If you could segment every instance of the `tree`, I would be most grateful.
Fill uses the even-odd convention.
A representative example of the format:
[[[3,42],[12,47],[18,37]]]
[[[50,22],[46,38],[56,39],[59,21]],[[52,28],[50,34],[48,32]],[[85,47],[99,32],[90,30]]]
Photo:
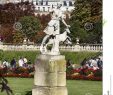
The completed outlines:
[[[62,21],[60,19],[60,33],[63,33],[65,28],[66,28],[66,27]],[[64,17],[65,22],[69,25],[69,19],[70,21],[69,15],[65,13],[65,19]]]
[[[8,83],[7,78],[6,80],[3,76],[3,69],[1,69],[0,72],[0,94],[2,92],[6,92],[7,95],[13,95],[13,91],[11,89],[8,85]],[[4,54],[3,50],[0,50],[0,61],[1,61],[4,55]],[[5,68],[4,68],[5,70],[7,69]]]
[[[20,17],[26,16],[30,16],[34,15],[34,5],[30,3],[27,1],[23,2],[21,2],[16,4],[12,3],[8,3],[3,5],[0,5],[0,23],[3,24],[13,24],[17,21],[18,21]]]
[[[35,18],[37,17],[29,16],[25,16],[21,18],[20,19],[19,21],[22,25],[22,29],[20,31],[26,35],[24,36],[31,40],[35,39],[34,38],[34,37],[40,29],[40,25],[41,27],[39,19]]]
[[[2,60],[3,56],[3,50],[0,50],[0,62]]]
[[[3,42],[6,43],[12,43],[13,39],[13,31],[12,33],[13,29],[13,26],[8,24],[4,24],[3,26],[2,24],[0,36],[3,38]]]
[[[0,27],[1,25],[0,30],[0,35],[3,39],[3,42],[8,43],[12,43],[16,41],[16,43],[18,42],[17,39],[18,37],[17,36],[18,34],[13,35],[13,31],[15,31],[13,27],[14,23],[18,21],[21,17],[26,16],[34,16],[34,5],[31,3],[27,1],[23,2],[17,3],[16,4],[12,3],[0,4]]]
[[[45,37],[45,33],[43,31],[47,26],[48,23],[51,19],[51,14],[46,14],[48,15],[43,14],[43,15],[38,14],[37,17],[40,21],[41,25],[40,29],[40,33],[39,31],[35,37],[35,42],[37,43],[41,43],[41,40],[42,42],[44,35]]]
[[[24,37],[24,35],[19,31],[14,31],[13,34],[13,43],[15,44],[19,44],[23,43]]]
[[[1,92],[6,92],[7,95],[14,95],[12,90],[8,85],[8,80],[2,76],[2,72],[0,72],[0,88]]]
[[[51,19],[51,15],[49,14],[45,15],[45,14],[42,15],[38,14],[37,17],[40,21],[41,25],[41,30],[43,30],[45,29],[45,26],[46,28],[48,23]]]
[[[74,38],[78,37],[80,38],[80,42],[83,43],[100,43],[100,42],[102,35],[102,1],[100,0],[76,0],[75,3],[75,8],[71,15],[70,24],[71,22],[71,30],[72,34],[71,35],[73,41],[75,42],[76,39]]]

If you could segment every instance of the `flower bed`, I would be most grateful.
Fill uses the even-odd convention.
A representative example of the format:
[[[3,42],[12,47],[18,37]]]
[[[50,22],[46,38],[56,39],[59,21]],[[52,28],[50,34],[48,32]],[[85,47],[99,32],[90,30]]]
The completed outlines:
[[[65,76],[67,77],[67,79],[71,80],[69,79],[74,80],[89,80],[98,81],[102,81],[102,77],[89,76],[79,75],[69,75]]]
[[[1,76],[8,77],[13,77],[26,78],[33,78],[34,76],[35,75],[26,74],[28,73],[24,73],[22,74],[4,74]]]
[[[72,73],[67,73],[66,77],[67,79],[78,80],[91,80],[95,81],[93,80],[98,81],[102,81],[102,69],[92,70],[94,69],[90,68],[84,67],[86,68],[81,68],[75,69],[71,71],[70,72]]]
[[[66,76],[67,79],[76,80],[90,80],[101,81],[102,79],[102,69],[93,70],[95,69],[84,67],[86,68],[80,68],[76,69],[72,70],[74,69],[69,69]],[[33,78],[34,76],[34,67],[29,68],[25,68],[20,67],[16,68],[12,68],[14,69],[6,68],[0,68],[0,73],[3,75],[1,76],[8,77],[14,77],[29,78]]]
[[[34,67],[30,68],[25,68],[20,67],[16,68],[12,68],[14,69],[6,68],[0,68],[0,71],[2,75],[0,75],[0,76],[9,77],[17,77],[26,78],[30,78],[34,77],[34,72],[33,74],[34,70]]]

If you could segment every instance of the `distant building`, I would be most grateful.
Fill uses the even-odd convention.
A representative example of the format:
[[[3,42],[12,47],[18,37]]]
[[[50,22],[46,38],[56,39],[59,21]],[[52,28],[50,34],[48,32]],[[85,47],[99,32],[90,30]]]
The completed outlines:
[[[34,3],[36,6],[36,10],[43,12],[48,12],[52,9],[50,8],[55,8],[60,1],[62,5],[62,10],[65,11],[70,11],[75,8],[74,7],[73,4],[74,6],[74,0],[63,0],[65,1],[61,0],[36,0],[38,1],[35,0]]]
[[[0,0],[0,4],[10,3],[14,3],[25,2],[26,1],[33,2],[33,3],[35,6],[35,13],[43,13],[41,14],[46,13],[44,14],[51,12],[49,11],[53,8],[56,8],[59,2],[60,3],[62,4],[62,11],[67,12],[71,12],[74,8],[74,4],[75,0]]]

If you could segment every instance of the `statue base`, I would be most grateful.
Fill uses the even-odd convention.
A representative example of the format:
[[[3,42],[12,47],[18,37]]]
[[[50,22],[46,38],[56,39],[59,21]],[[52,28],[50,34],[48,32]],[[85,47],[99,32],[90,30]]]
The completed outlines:
[[[32,95],[67,95],[67,88],[65,87],[41,87],[37,86],[39,87],[34,87],[34,89],[32,91]]]
[[[35,68],[34,83],[34,88],[32,90],[32,95],[68,95],[67,89],[66,86],[66,65],[65,56],[59,55],[55,56],[49,55],[40,55],[36,60],[35,64]]]

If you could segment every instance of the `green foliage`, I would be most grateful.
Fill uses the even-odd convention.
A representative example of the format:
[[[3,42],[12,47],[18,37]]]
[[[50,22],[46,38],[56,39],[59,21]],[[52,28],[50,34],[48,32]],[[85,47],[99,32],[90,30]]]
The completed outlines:
[[[94,76],[96,77],[100,77],[101,76],[102,78],[102,70],[96,70],[98,71],[94,72]]]
[[[76,39],[74,38],[79,37],[80,39],[80,43],[101,43],[102,31],[102,1],[100,0],[93,1],[91,0],[76,0],[75,3],[75,8],[71,15],[70,23],[71,25],[71,33],[72,33],[71,35],[73,42],[76,42]],[[86,23],[88,23],[92,24],[93,27],[89,29],[86,29]]]
[[[32,95],[32,91],[26,91],[26,94],[24,95]]]
[[[3,56],[3,50],[0,50],[0,60],[2,60]]]
[[[73,60],[71,61],[75,64],[79,64],[86,58],[87,59],[91,57],[94,57],[99,54],[99,52],[95,53],[97,52],[63,52],[60,54],[65,55],[67,61],[68,59]]]
[[[18,31],[15,31],[15,33],[13,33],[13,42],[14,44],[18,44],[23,42],[24,37],[22,33]]]
[[[60,19],[60,33],[63,33],[66,27],[62,21]],[[66,15],[66,18],[64,19],[67,24],[70,25],[70,22],[69,24],[70,19],[68,14],[64,14]]]
[[[36,56],[40,53],[37,51],[38,52],[34,51],[4,51],[4,58],[3,56],[2,60],[7,59],[10,63],[14,56],[17,61],[18,61],[20,57],[26,57],[29,61],[30,59],[33,64],[36,58]]]
[[[35,18],[37,17],[29,16],[25,16],[21,18],[20,19],[19,21],[22,25],[22,30],[21,30],[25,35],[27,37],[30,39],[34,39],[33,38],[37,33],[40,29],[40,24],[39,19]]]

